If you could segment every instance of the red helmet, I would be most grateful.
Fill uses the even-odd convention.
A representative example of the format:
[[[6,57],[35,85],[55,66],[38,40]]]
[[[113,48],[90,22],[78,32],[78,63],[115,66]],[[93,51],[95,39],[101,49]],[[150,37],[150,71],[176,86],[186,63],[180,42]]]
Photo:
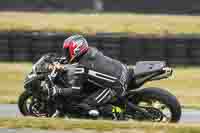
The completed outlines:
[[[74,61],[79,57],[84,54],[88,51],[88,44],[86,40],[83,36],[79,35],[75,35],[71,36],[64,41],[63,47],[65,56],[67,57],[69,62],[73,62]]]

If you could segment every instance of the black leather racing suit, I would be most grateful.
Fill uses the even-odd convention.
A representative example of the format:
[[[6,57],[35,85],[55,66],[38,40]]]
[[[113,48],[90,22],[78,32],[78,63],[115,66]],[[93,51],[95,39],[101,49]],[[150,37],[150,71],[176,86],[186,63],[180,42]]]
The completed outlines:
[[[90,47],[87,53],[86,53],[79,59],[78,64],[82,66],[88,70],[83,72],[86,73],[88,82],[89,81],[95,83],[102,86],[103,87],[99,89],[82,101],[80,105],[83,109],[84,111],[82,112],[86,112],[94,108],[96,108],[96,106],[101,105],[106,103],[114,96],[121,96],[125,94],[127,88],[128,76],[129,75],[127,66],[116,60],[110,58],[104,55],[99,51],[95,48]],[[72,90],[75,89],[81,89],[82,87],[82,83],[80,80],[81,74],[79,71],[76,75],[76,72],[74,75],[72,74],[74,78],[72,78]],[[77,70],[81,70],[81,68],[77,67]]]

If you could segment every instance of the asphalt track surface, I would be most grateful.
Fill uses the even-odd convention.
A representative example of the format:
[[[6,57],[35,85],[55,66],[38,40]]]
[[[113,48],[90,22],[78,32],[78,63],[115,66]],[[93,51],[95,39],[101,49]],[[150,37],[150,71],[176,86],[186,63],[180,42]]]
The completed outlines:
[[[183,109],[182,116],[180,122],[181,123],[200,123],[200,110],[188,109]],[[0,104],[0,117],[16,117],[23,116],[20,113],[16,104]]]

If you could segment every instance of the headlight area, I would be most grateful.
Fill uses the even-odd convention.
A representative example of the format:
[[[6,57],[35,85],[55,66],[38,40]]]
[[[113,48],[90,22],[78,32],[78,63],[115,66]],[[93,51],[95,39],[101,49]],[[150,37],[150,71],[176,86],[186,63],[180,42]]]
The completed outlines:
[[[41,81],[39,79],[40,77],[35,74],[30,74],[26,76],[24,83],[24,88],[27,89],[35,89],[40,88]]]

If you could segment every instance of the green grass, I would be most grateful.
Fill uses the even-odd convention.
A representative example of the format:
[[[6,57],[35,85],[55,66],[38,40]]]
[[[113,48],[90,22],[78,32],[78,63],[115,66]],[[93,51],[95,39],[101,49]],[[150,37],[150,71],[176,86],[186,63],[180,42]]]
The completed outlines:
[[[141,133],[199,133],[200,131],[200,125],[198,124],[166,124],[152,123],[136,122],[132,121],[124,122],[116,121],[90,120],[78,120],[74,119],[70,120],[59,119],[39,118],[0,118],[0,127],[3,128],[33,128],[37,129],[54,130],[65,130],[77,132],[83,131],[100,132],[114,132]]]
[[[75,32],[88,33],[90,34],[98,32],[129,32],[145,34],[157,34],[161,35],[170,33],[171,34],[200,34],[200,16],[195,16],[173,15],[147,15],[130,13],[124,14],[126,13],[108,13],[94,14],[96,13],[91,14],[69,13],[58,13],[60,12],[53,13],[49,13],[25,12],[27,13],[21,12],[0,12],[0,31],[44,31],[48,31]]]
[[[185,106],[190,107],[200,108],[200,76],[198,73],[200,72],[200,68],[198,67],[190,67],[186,68],[175,68],[174,71],[173,76],[169,78],[169,79],[156,81],[145,84],[146,88],[151,86],[164,88],[174,94],[180,100],[181,104]],[[0,85],[1,83],[0,92],[0,103],[16,103],[19,95],[24,90],[23,87],[23,81],[25,77],[25,76],[31,69],[31,63],[2,63],[4,62],[0,63],[0,74],[1,72],[0,79]]]
[[[19,63],[21,64],[13,63],[0,63],[0,85],[1,83],[0,90],[0,103],[16,103],[18,97],[23,90],[23,81],[25,77],[25,76],[31,69],[31,64],[29,63]]]

